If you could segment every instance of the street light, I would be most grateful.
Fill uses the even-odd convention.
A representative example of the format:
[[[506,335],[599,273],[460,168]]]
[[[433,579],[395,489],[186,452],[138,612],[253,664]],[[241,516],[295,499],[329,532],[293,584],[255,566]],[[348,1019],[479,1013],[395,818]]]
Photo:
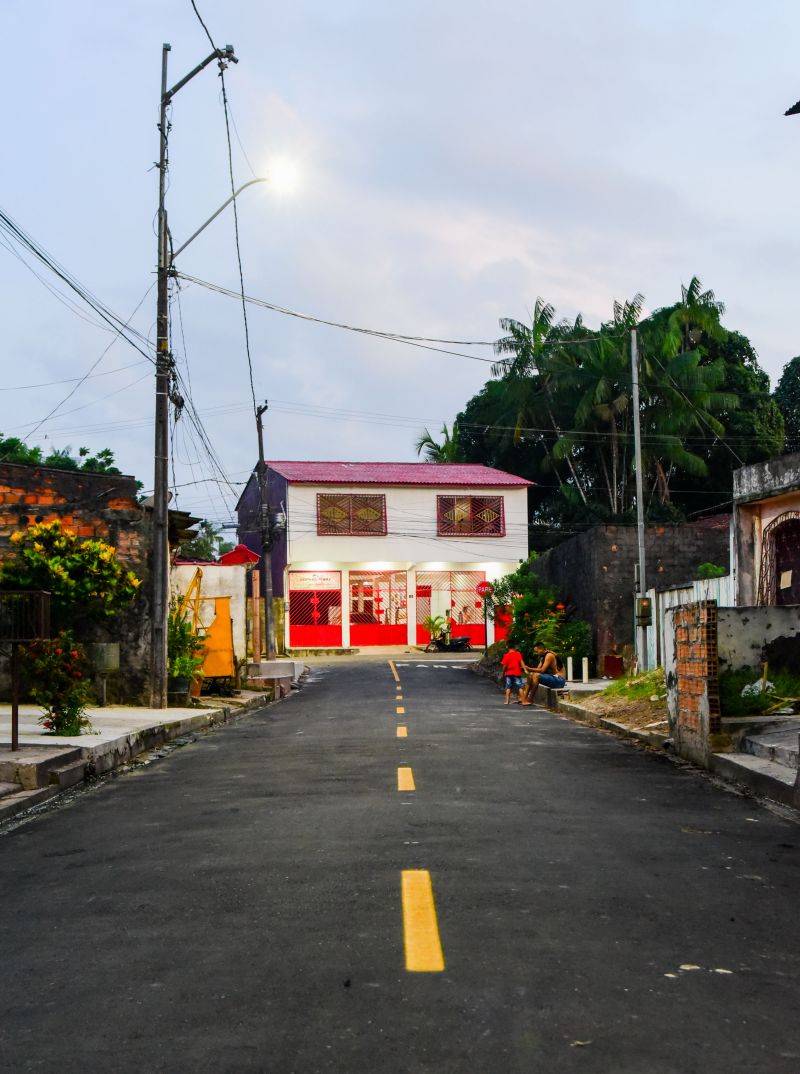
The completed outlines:
[[[168,233],[165,204],[167,153],[167,109],[176,93],[215,59],[223,71],[229,62],[238,63],[233,46],[216,49],[170,89],[167,85],[167,60],[171,46],[166,43],[162,47],[162,65],[159,130],[160,134],[158,226],[156,349],[156,378],[152,569],[152,616],[151,705],[155,708],[165,708],[167,703],[167,630],[169,599],[168,497],[169,431],[169,382],[172,365],[169,344],[168,282],[174,256],[170,257],[168,251]],[[193,235],[192,240],[209,223],[212,217]],[[236,197],[235,192],[226,204]]]

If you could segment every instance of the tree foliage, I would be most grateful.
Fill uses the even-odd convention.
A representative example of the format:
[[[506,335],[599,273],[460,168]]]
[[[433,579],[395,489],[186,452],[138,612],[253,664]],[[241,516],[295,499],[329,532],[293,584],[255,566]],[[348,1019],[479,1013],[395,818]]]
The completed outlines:
[[[800,452],[800,355],[793,358],[788,362],[783,371],[773,396],[774,402],[780,410],[785,426],[786,440],[785,449],[787,453]]]
[[[12,555],[2,563],[0,582],[5,589],[44,590],[51,594],[51,615],[56,626],[72,628],[77,620],[106,620],[132,601],[141,581],[118,561],[114,547],[100,540],[81,540],[74,531],[64,527],[58,520],[47,523],[37,523],[11,535]]]
[[[460,458],[509,470],[535,482],[530,498],[533,545],[541,548],[572,528],[605,521],[630,521],[635,517],[631,329],[637,327],[643,476],[646,516],[652,521],[675,521],[731,502],[732,469],[781,453],[784,435],[783,418],[750,341],[723,326],[724,305],[695,277],[681,289],[679,301],[642,318],[643,295],[613,304],[610,318],[597,329],[588,329],[579,315],[573,322],[557,320],[553,306],[538,298],[529,323],[503,318],[493,377],[457,416]]]
[[[232,549],[233,545],[222,540],[220,528],[206,520],[202,520],[198,527],[198,535],[193,539],[181,545],[179,555],[181,559],[185,560],[205,562],[213,562],[226,552]]]
[[[60,449],[54,448],[47,454],[38,446],[30,447],[22,440],[16,437],[5,437],[0,433],[0,461],[22,464],[44,466],[52,468],[99,473],[117,474],[121,472],[114,464],[114,453],[109,449],[103,449],[92,455],[89,448],[79,447],[77,455],[73,455],[70,446]]]

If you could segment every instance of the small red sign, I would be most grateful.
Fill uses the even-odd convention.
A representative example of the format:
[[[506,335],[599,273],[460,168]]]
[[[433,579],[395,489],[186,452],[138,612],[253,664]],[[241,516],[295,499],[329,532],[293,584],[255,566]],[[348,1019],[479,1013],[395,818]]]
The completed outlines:
[[[481,581],[476,586],[476,592],[480,597],[484,598],[490,595],[494,592],[494,587],[489,581]]]

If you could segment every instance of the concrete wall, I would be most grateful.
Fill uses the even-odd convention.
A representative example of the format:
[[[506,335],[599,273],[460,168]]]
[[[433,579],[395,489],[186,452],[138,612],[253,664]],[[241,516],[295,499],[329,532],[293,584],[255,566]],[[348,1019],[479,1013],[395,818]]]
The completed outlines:
[[[733,493],[735,503],[761,499],[800,489],[800,453],[795,453],[737,469],[733,474]]]
[[[758,599],[759,577],[762,553],[762,535],[769,524],[787,511],[800,511],[800,452],[738,469],[733,473],[734,513],[733,566],[736,588],[736,604],[743,606],[754,605]]]
[[[171,569],[170,584],[173,597],[180,597],[184,595],[198,567],[202,571],[200,617],[201,624],[205,627],[209,626],[214,616],[213,600],[205,598],[230,597],[234,652],[237,662],[244,662],[247,658],[247,578],[249,571],[246,565],[225,565],[210,563],[197,564],[177,564]]]
[[[720,673],[745,667],[759,669],[765,660],[777,667],[786,667],[800,670],[800,606],[768,607],[720,608],[718,612],[718,648]]]

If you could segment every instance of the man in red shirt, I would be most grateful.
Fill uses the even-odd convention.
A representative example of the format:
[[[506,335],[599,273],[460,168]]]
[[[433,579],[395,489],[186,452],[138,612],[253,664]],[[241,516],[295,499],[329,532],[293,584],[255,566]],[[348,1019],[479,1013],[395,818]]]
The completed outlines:
[[[524,675],[529,670],[525,665],[522,655],[517,649],[510,647],[501,660],[505,678],[505,705],[510,704],[512,690],[516,690],[518,694],[520,703],[524,705],[531,704],[524,696],[525,679]]]

